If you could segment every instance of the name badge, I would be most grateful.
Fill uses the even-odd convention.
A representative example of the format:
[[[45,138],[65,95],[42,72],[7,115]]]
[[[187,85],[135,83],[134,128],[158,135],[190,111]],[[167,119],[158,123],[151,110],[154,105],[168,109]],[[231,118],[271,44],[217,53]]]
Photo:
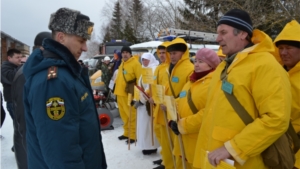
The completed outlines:
[[[175,76],[172,77],[172,82],[178,83],[179,82],[179,78]]]
[[[123,74],[127,74],[127,71],[125,70],[123,70]]]
[[[229,94],[232,94],[233,90],[233,84],[230,83],[226,81],[223,81],[222,84],[222,90]]]
[[[186,97],[186,91],[181,91],[179,95],[180,98]]]

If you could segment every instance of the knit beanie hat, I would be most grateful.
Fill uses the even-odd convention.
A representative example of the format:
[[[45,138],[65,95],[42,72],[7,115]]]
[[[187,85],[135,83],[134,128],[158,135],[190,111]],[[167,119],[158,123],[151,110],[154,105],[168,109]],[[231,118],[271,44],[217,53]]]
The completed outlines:
[[[123,46],[121,50],[121,54],[122,53],[125,51],[130,52],[128,53],[132,54],[131,48],[128,46]]]
[[[37,34],[34,40],[34,46],[42,46],[42,43],[45,38],[47,38],[51,39],[52,37],[52,36],[51,32],[41,32]]]
[[[248,13],[247,12],[240,9],[233,9],[229,11],[219,20],[218,25],[223,24],[225,24],[233,27],[240,30],[247,32],[250,37],[252,37],[252,30],[253,32],[252,22],[250,17]]]
[[[215,68],[219,65],[220,61],[220,60],[217,54],[214,50],[206,48],[202,48],[197,51],[196,56],[196,57],[194,58],[199,59],[208,64],[210,67]]]

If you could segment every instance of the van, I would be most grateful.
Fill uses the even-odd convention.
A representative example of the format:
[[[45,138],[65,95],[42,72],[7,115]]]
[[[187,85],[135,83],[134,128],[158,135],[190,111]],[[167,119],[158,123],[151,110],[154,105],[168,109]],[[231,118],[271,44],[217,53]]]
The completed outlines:
[[[147,53],[145,52],[152,53],[158,60],[157,51],[157,47],[163,43],[162,41],[148,41],[150,42],[146,42],[132,45],[130,47],[132,51],[132,55],[136,55],[141,56],[142,53]],[[219,45],[207,44],[190,44],[188,43],[189,50],[190,56],[191,57],[195,56],[197,51],[202,48],[208,48],[213,50],[217,52],[219,48]]]

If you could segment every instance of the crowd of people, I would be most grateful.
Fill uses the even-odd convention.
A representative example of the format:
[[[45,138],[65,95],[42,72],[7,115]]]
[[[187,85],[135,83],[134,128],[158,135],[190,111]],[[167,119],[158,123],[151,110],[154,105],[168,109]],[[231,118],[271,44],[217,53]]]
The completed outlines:
[[[193,62],[190,61],[188,46],[184,39],[178,37],[171,41],[164,42],[157,47],[158,60],[150,53],[144,53],[139,57],[133,57],[130,47],[125,46],[117,53],[114,66],[110,66],[110,57],[105,57],[101,66],[102,78],[107,88],[112,76],[115,84],[113,89],[123,124],[123,134],[115,139],[124,140],[128,145],[136,143],[143,155],[154,154],[161,147],[161,158],[152,163],[159,165],[154,169],[207,169],[225,164],[227,159],[233,161],[232,168],[241,169],[266,169],[270,168],[295,169],[300,168],[300,152],[298,152],[300,128],[300,24],[295,20],[289,21],[274,41],[262,31],[253,28],[252,20],[247,12],[239,9],[231,9],[218,22],[216,41],[221,45],[218,52],[205,48],[199,49]],[[1,64],[1,82],[4,88],[3,92],[9,114],[13,120],[14,128],[14,140],[12,150],[14,151],[18,168],[23,169],[56,169],[60,168],[73,169],[104,169],[110,166],[106,162],[99,121],[87,69],[79,58],[82,52],[87,50],[86,40],[90,39],[94,23],[85,15],[78,11],[66,8],[60,8],[50,16],[49,28],[52,32],[40,32],[34,40],[35,48],[25,64],[21,65],[21,52],[13,48],[7,51],[8,61]],[[157,103],[151,92],[151,85],[145,82],[142,71],[149,68],[153,74],[153,85],[160,85],[164,87],[163,96],[174,97],[177,120],[171,119],[167,103]],[[272,152],[280,158],[266,157],[268,149],[276,144],[280,140],[283,144]],[[6,115],[1,114],[1,126]],[[135,92],[134,86],[139,87],[139,93]],[[287,135],[286,139],[280,139]]]

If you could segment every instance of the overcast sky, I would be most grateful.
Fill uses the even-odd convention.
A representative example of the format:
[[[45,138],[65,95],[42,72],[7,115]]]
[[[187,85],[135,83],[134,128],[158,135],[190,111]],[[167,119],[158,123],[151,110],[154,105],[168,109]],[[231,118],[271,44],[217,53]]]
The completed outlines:
[[[100,27],[103,22],[103,18],[101,18],[101,11],[105,3],[105,0],[1,0],[1,22],[0,26],[1,30],[8,34],[14,38],[28,45],[32,48],[35,36],[40,32],[45,31],[49,31],[48,26],[50,14],[54,12],[58,9],[62,7],[66,7],[78,10],[82,13],[89,16],[91,21],[95,23],[94,30],[96,33],[96,37],[100,36]]]

